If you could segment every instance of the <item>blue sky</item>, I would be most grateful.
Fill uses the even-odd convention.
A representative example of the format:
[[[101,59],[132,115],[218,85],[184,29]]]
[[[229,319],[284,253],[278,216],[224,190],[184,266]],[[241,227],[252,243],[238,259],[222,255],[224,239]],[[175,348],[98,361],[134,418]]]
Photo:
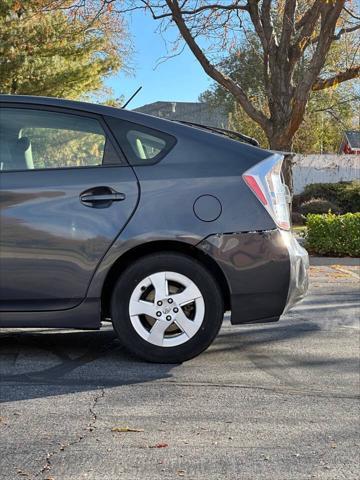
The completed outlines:
[[[160,100],[171,101],[197,101],[199,94],[211,85],[211,81],[187,47],[179,57],[171,58],[156,67],[158,60],[168,54],[165,42],[161,35],[155,31],[159,23],[146,14],[139,12],[133,14],[129,20],[129,30],[133,40],[134,48],[134,53],[131,58],[134,74],[130,76],[122,72],[108,80],[107,84],[113,88],[116,97],[124,95],[127,100],[139,86],[144,87],[129,105],[129,109]]]

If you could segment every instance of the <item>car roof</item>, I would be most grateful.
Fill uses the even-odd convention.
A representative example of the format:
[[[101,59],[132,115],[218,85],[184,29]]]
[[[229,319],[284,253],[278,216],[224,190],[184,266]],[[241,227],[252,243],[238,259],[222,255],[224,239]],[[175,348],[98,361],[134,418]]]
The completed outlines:
[[[34,96],[26,95],[12,95],[0,94],[0,102],[11,103],[17,103],[29,105],[38,105],[54,107],[65,107],[65,108],[103,115],[112,116],[126,119],[126,117],[132,118],[151,117],[150,115],[134,112],[119,108],[87,102],[71,100],[53,97]]]
[[[132,122],[173,134],[184,132],[184,128],[189,129],[189,127],[180,124],[176,122],[160,118],[147,114],[132,111],[120,108],[80,101],[70,100],[53,97],[49,97],[20,95],[12,95],[0,94],[0,103],[14,103],[27,105],[55,107],[65,108],[105,116],[109,116]]]
[[[118,118],[127,121],[135,123],[151,128],[160,130],[173,135],[185,135],[194,139],[205,141],[215,136],[219,145],[229,142],[235,142],[238,148],[255,148],[251,146],[231,139],[220,134],[198,128],[172,120],[164,119],[147,114],[124,109],[86,102],[51,97],[20,95],[14,95],[0,94],[0,103],[13,103],[38,106],[59,107],[106,116]]]

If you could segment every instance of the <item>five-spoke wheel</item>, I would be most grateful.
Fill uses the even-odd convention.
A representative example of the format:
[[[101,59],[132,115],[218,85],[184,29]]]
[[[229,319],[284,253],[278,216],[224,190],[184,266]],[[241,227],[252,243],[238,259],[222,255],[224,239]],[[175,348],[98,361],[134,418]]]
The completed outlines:
[[[141,280],[132,293],[129,304],[129,313],[131,322],[135,330],[143,339],[152,344],[165,347],[177,346],[191,339],[199,329],[204,319],[205,309],[204,299],[199,289],[191,279],[179,273],[166,271],[162,271],[153,274]]]
[[[123,272],[115,286],[112,299],[112,321],[122,343],[130,350],[148,360],[169,363],[184,361],[198,354],[210,344],[220,328],[223,316],[223,304],[221,292],[211,273],[199,262],[185,255],[174,253],[164,253],[156,255],[150,255],[140,259]]]

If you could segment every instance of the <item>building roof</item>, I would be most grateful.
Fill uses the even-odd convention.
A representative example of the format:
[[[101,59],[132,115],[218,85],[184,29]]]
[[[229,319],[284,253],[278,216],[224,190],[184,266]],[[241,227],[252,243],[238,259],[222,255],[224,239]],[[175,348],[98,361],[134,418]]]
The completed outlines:
[[[214,127],[227,128],[228,124],[228,116],[224,109],[220,107],[215,107],[203,102],[188,102],[166,101],[157,101],[134,109],[134,111],[148,114],[167,119],[174,120],[188,121],[196,123],[209,125]]]

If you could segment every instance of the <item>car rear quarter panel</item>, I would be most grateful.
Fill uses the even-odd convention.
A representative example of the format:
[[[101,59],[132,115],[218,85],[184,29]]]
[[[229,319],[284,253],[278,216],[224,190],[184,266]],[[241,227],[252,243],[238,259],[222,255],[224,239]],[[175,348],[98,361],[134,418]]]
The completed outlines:
[[[139,204],[131,220],[113,244],[95,274],[88,293],[89,297],[98,296],[110,268],[122,255],[138,245],[155,241],[175,240],[191,245],[197,245],[205,238],[213,234],[270,230],[275,228],[274,222],[243,181],[241,176],[244,171],[271,154],[271,153],[192,128],[166,122],[167,133],[176,135],[177,143],[164,159],[154,165],[133,166],[141,189]],[[200,195],[211,195],[220,200],[222,208],[221,214],[216,220],[208,222],[200,220],[194,213],[194,202]],[[107,120],[116,136],[116,121]]]
[[[130,227],[147,231],[178,231],[189,232],[203,237],[211,233],[222,232],[265,230],[275,228],[275,224],[269,215],[243,181],[242,173],[272,153],[221,136],[171,122],[161,122],[162,130],[176,137],[177,143],[161,161],[155,165],[133,166],[141,187],[140,202]],[[222,204],[222,212],[218,219],[212,222],[205,222],[196,218],[193,209],[195,200],[201,195],[214,195]],[[116,137],[118,120],[114,119],[109,122]],[[157,119],[151,118],[155,124],[155,129]]]

